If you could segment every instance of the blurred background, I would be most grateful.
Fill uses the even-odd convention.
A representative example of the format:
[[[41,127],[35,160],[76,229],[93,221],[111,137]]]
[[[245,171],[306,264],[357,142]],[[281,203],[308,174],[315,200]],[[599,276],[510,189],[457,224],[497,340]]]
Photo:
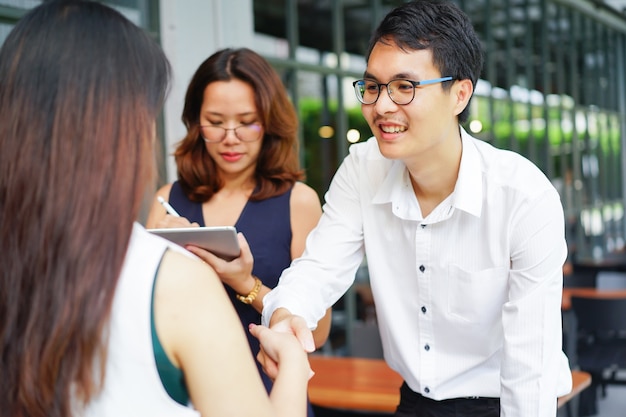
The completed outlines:
[[[465,128],[480,139],[523,154],[537,164],[560,191],[567,218],[566,228],[571,264],[567,276],[596,264],[626,264],[626,241],[624,168],[626,160],[626,0],[460,0],[456,1],[470,16],[482,42],[487,60],[471,106],[471,116]],[[310,185],[317,190],[322,200],[333,174],[351,144],[368,139],[371,134],[362,116],[350,83],[365,71],[364,55],[370,35],[384,14],[403,1],[393,0],[105,0],[151,34],[162,45],[173,65],[174,83],[159,124],[164,153],[160,157],[161,184],[176,178],[171,154],[174,144],[185,135],[180,118],[185,88],[196,67],[215,50],[225,47],[250,47],[265,56],[280,73],[300,116],[301,159]],[[336,307],[333,343],[328,347],[334,352],[354,352],[351,332],[342,331],[375,320],[367,282],[367,265],[364,261],[354,287]],[[13,24],[39,0],[0,0],[0,44],[5,39]]]

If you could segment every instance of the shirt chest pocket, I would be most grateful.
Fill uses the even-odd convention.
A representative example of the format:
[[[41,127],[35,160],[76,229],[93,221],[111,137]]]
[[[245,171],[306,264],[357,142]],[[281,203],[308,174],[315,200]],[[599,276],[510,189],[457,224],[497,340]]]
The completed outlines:
[[[466,322],[472,322],[477,324],[488,325],[500,320],[502,307],[506,300],[508,284],[508,269],[504,267],[493,268],[476,271],[469,271],[455,265],[450,265],[448,269],[447,280],[448,295],[447,300],[447,309],[449,314]]]

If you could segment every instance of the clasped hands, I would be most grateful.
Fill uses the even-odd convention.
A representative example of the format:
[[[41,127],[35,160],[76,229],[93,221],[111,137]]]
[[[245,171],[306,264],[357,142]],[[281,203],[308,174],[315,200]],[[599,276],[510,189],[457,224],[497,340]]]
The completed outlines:
[[[283,309],[277,309],[274,313],[270,330],[275,332],[294,335],[305,353],[312,353],[315,349],[315,345],[312,333],[308,327],[304,318],[294,315]],[[269,351],[262,343],[261,348],[257,356],[257,360],[261,364],[264,371],[271,379],[275,379],[278,373],[279,363],[274,352]],[[314,375],[314,371],[310,371],[309,379]]]

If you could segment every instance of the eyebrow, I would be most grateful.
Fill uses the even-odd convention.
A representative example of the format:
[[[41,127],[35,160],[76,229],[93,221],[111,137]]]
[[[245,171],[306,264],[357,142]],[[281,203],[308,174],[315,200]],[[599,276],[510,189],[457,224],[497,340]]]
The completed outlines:
[[[254,111],[252,111],[244,112],[232,115],[226,115],[222,113],[209,111],[201,113],[201,116],[205,116],[206,117],[210,116],[223,117],[246,117],[250,116],[259,117],[259,116],[258,112]]]
[[[408,73],[404,72],[406,73],[398,73],[393,75],[390,79],[390,80],[399,79],[418,79],[421,77],[417,77],[414,73]],[[379,79],[375,76],[369,72],[365,71],[363,77],[367,79],[370,79],[378,81]]]

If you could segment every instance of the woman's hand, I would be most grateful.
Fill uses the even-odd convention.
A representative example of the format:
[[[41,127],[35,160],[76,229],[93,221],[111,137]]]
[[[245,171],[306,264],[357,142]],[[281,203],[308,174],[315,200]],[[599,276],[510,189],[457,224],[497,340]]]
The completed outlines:
[[[314,374],[309,365],[306,352],[302,348],[301,344],[293,333],[287,332],[276,331],[260,325],[250,324],[249,329],[250,333],[257,338],[260,342],[262,353],[257,354],[257,359],[261,364],[265,373],[273,380],[277,378],[280,372],[280,366],[289,367],[300,365],[310,380]]]
[[[189,220],[183,217],[179,217],[170,215],[171,214],[166,214],[164,217],[156,222],[155,228],[180,228],[199,227],[199,224],[195,222],[193,223],[189,222]]]
[[[251,292],[255,285],[255,280],[252,274],[254,260],[249,246],[243,234],[239,231],[238,236],[238,240],[241,252],[240,256],[231,261],[227,261],[204,249],[193,245],[187,245],[186,248],[207,263],[216,271],[222,282],[230,287],[239,294],[245,295]]]
[[[307,327],[306,322],[302,317],[293,315],[284,309],[278,309],[272,317],[271,331],[280,334],[287,334],[293,336],[298,343],[298,347],[302,352],[309,353],[313,352],[315,348],[313,337],[310,329]],[[266,374],[271,378],[275,378],[279,365],[275,352],[268,351],[262,342],[260,351],[257,355],[257,360],[262,366]]]

